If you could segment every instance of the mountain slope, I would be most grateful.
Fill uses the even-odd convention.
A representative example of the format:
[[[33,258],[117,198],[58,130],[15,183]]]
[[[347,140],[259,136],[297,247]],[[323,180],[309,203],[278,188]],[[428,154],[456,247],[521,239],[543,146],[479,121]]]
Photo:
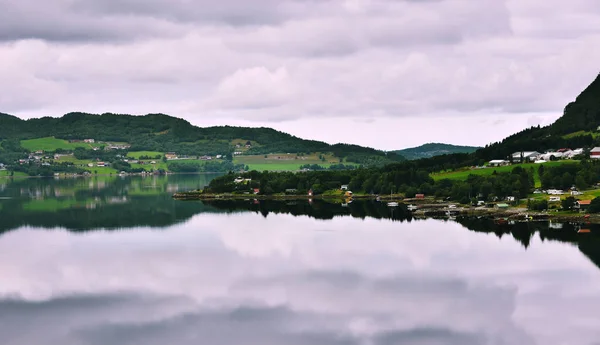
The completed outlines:
[[[424,158],[430,158],[436,156],[447,154],[460,153],[470,153],[474,152],[481,147],[465,146],[460,146],[448,144],[438,143],[428,143],[423,145],[416,147],[393,151],[409,160],[419,159]]]
[[[255,128],[224,126],[210,127],[205,128],[194,126],[185,120],[163,114],[150,114],[143,116],[124,115],[110,113],[99,115],[83,113],[70,113],[58,118],[47,117],[25,120],[9,115],[0,113],[0,140],[13,139],[19,140],[49,137],[71,140],[91,138],[102,141],[130,143],[132,151],[173,151],[181,154],[200,155],[230,154],[236,149],[234,140],[243,145],[249,140],[252,146],[245,152],[249,154],[282,153],[333,152],[337,157],[360,156],[378,157],[382,162],[397,161],[403,158],[394,155],[390,156],[386,152],[365,147],[341,144],[331,145],[320,141],[306,140],[269,128]]]

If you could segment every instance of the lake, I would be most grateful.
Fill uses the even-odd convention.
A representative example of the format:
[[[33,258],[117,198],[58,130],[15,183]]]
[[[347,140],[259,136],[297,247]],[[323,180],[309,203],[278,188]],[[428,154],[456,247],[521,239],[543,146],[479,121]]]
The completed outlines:
[[[316,201],[281,202],[248,200],[203,202],[171,200],[172,192],[201,188],[215,175],[175,175],[139,177],[100,177],[69,179],[0,179],[0,345],[60,344],[65,345],[261,344],[362,344],[369,345],[416,344],[497,345],[530,344],[599,345],[600,337],[600,229],[593,225],[534,222],[513,224],[486,218],[414,219],[405,210],[370,201],[342,205]],[[592,230],[586,234],[576,232],[583,227]]]

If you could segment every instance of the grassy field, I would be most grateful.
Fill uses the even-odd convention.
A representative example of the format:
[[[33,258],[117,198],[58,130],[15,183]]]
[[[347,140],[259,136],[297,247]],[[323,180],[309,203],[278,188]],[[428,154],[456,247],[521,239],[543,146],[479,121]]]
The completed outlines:
[[[235,164],[243,164],[248,165],[251,170],[255,170],[262,171],[266,170],[273,171],[292,171],[299,170],[300,166],[308,164],[317,164],[328,168],[330,165],[339,163],[339,159],[330,154],[323,154],[325,162],[319,159],[319,153],[302,156],[298,156],[295,154],[283,154],[255,155],[251,155],[235,156],[233,160]]]
[[[6,170],[0,170],[0,177],[9,177],[10,175],[10,171]],[[14,177],[25,177],[29,176],[25,173],[21,172],[14,172]]]
[[[83,168],[93,174],[109,175],[110,174],[116,174],[120,173],[116,170],[110,167],[87,167],[87,166]]]
[[[483,176],[491,175],[495,170],[497,173],[508,172],[518,166],[522,167],[526,169],[534,168],[535,172],[534,179],[536,188],[541,186],[540,178],[538,172],[538,168],[541,164],[529,163],[524,164],[514,164],[509,166],[497,167],[493,167],[481,169],[468,169],[450,172],[436,173],[431,175],[434,180],[450,179],[453,180],[466,180],[469,175],[485,175]],[[556,166],[564,164],[574,164],[580,162],[575,160],[563,160],[565,161],[548,162],[543,164],[546,167]]]
[[[73,150],[78,147],[91,148],[90,144],[84,143],[69,143],[67,140],[57,139],[53,137],[44,137],[46,138],[41,138],[26,140],[21,140],[21,146],[26,149],[32,151],[42,150],[45,151],[54,151],[57,149]]]
[[[129,152],[127,155],[127,157],[132,157],[130,158],[138,159],[142,156],[144,156],[155,157],[160,155],[161,157],[161,159],[164,155],[164,153],[163,152],[149,151],[132,151],[134,152]]]
[[[567,134],[563,136],[563,138],[568,139],[573,138],[579,136],[587,135],[591,135],[594,138],[598,138],[596,137],[600,136],[600,133],[596,132],[586,131],[582,130],[580,131],[579,131]]]

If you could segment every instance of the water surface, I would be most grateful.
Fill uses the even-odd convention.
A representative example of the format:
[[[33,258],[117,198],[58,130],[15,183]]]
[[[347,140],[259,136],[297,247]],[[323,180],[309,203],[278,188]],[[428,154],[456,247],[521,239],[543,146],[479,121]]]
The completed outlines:
[[[97,180],[41,180],[1,181],[0,218],[3,233],[0,237],[0,344],[157,344],[299,344],[545,344],[600,344],[600,272],[597,265],[600,248],[595,228],[587,235],[578,234],[573,226],[542,223],[498,224],[489,219],[414,220],[400,208],[393,211],[378,203],[353,203],[345,206],[322,203],[257,203],[253,201],[207,203],[171,201],[170,193],[208,182],[206,176],[170,176],[147,179],[137,178]]]

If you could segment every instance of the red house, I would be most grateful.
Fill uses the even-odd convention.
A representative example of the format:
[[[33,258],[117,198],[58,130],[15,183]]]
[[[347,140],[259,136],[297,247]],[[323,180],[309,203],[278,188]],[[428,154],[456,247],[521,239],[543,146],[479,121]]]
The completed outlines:
[[[425,195],[423,194],[416,194],[415,197],[417,199],[424,199],[425,197]]]
[[[600,159],[600,147],[594,147],[590,152],[590,158],[596,159]]]
[[[253,189],[254,194],[259,194],[260,193],[260,189],[256,188]]]

